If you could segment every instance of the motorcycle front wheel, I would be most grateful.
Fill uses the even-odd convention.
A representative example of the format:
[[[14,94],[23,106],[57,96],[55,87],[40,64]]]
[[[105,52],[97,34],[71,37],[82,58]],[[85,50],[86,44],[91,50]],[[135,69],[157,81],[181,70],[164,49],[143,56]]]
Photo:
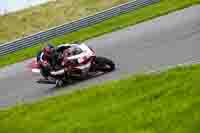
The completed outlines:
[[[107,58],[103,57],[96,57],[95,60],[95,67],[96,71],[106,72],[110,72],[114,70],[115,70],[115,65],[113,61]]]

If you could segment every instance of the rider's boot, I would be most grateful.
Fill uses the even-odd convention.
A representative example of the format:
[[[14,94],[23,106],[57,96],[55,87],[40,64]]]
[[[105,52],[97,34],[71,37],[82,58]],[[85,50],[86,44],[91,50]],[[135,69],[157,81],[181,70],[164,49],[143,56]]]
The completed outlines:
[[[56,82],[56,87],[63,87],[64,83],[63,80],[59,79],[57,79]]]

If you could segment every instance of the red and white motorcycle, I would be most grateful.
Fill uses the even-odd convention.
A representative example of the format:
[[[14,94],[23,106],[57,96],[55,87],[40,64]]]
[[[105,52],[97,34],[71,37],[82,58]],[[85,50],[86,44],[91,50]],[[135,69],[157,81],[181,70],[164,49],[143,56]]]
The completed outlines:
[[[96,56],[94,50],[83,43],[81,44],[67,44],[59,45],[57,48],[57,52],[58,52],[62,54],[64,50],[69,49],[67,48],[73,47],[75,50],[73,55],[66,58],[73,64],[69,65],[72,66],[70,70],[70,78],[79,77],[77,78],[83,79],[93,75],[95,75],[100,72],[102,73],[103,72],[104,73],[113,71],[115,69],[115,65],[113,61],[107,58],[103,57]],[[68,72],[64,68],[57,71],[53,71],[49,72],[49,74],[51,78],[55,79],[56,82],[56,86],[59,87],[63,86],[65,82],[67,82],[69,79],[65,77],[65,74]],[[32,69],[33,74],[34,73],[41,73],[41,67],[37,61]],[[41,51],[39,56],[38,54],[38,57],[42,55]]]

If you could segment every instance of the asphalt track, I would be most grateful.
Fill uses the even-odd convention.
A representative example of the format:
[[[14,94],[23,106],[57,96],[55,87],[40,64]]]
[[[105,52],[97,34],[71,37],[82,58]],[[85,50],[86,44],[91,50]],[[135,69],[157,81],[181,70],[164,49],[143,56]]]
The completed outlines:
[[[9,66],[0,70],[0,108],[18,103],[35,101],[45,97],[46,96],[56,95],[64,92],[68,92],[75,88],[81,88],[86,87],[89,85],[101,83],[110,80],[121,78],[131,74],[152,70],[164,69],[164,68],[178,64],[196,62],[200,61],[200,6],[196,6],[154,19],[134,26],[95,38],[86,42],[85,43],[93,47],[96,51],[98,55],[104,56],[110,58],[116,62],[117,66],[117,70],[114,72],[84,81],[74,84],[66,86],[64,89],[55,89],[53,84],[39,84],[35,82],[41,77],[32,74],[27,66],[32,61],[29,60]]]

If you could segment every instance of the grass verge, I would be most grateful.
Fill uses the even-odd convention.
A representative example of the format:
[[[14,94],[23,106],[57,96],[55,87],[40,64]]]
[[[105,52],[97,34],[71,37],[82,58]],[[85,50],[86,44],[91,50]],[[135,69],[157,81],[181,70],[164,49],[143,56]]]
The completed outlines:
[[[25,105],[19,105],[13,108],[0,111],[0,132],[3,133],[13,133],[11,132],[20,133],[53,133],[57,132],[62,133],[111,133],[109,132],[122,133],[124,132],[129,133],[160,133],[166,132],[169,133],[197,133],[200,129],[200,87],[199,85],[200,65],[192,65],[194,66],[179,67],[160,73],[146,74],[134,76],[123,80],[109,82],[103,85],[94,86],[82,91],[76,91],[72,94],[48,98],[48,99],[33,104]]]
[[[158,3],[132,12],[115,17],[111,19],[95,25],[90,27],[86,28],[80,30],[64,36],[51,40],[55,45],[58,45],[62,43],[70,43],[76,41],[82,41],[110,32],[129,26],[154,18],[158,16],[164,15],[170,12],[187,7],[200,3],[200,0],[181,0],[183,1],[177,0],[160,0],[162,1]],[[0,67],[1,67],[18,62],[18,61],[22,61],[29,58],[33,57],[36,55],[37,51],[39,51],[42,45],[41,43],[40,45],[30,48],[25,49],[5,56],[1,56],[0,59]]]
[[[112,7],[129,1],[130,0],[95,0],[97,1],[91,0],[75,0],[77,1],[71,0],[52,0],[47,3],[29,8],[24,10],[19,11],[15,13],[9,13],[8,15],[0,16],[0,43],[6,42],[32,34],[64,23],[90,15],[102,10],[107,9]]]

